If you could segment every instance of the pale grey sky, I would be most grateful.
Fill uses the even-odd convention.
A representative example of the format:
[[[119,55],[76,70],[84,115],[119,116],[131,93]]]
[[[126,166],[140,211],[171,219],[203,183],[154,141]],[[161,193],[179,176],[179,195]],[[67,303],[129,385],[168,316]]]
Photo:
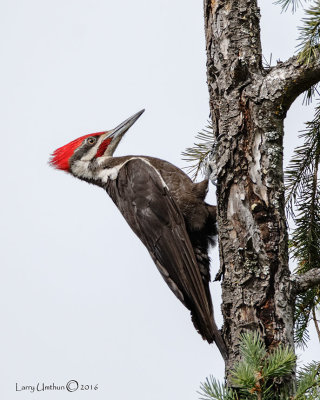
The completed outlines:
[[[196,133],[205,126],[209,113],[205,65],[206,65],[202,3],[194,1],[100,0],[2,0],[0,4],[1,96],[2,165],[3,169],[1,218],[4,227],[1,232],[3,266],[0,293],[2,327],[0,331],[0,397],[7,400],[24,399],[83,399],[142,400],[197,399],[199,384],[210,374],[223,378],[223,364],[216,348],[205,343],[193,328],[188,312],[176,299],[163,281],[146,250],[132,232],[105,192],[48,167],[47,160],[54,149],[83,134],[109,129],[144,107],[146,112],[128,133],[116,154],[146,154],[166,159],[182,167],[180,152],[192,144]],[[280,8],[267,1],[261,1],[263,46],[266,57],[272,52],[274,60],[288,58],[295,50],[296,26],[301,15],[280,14]],[[313,114],[297,100],[289,113],[286,140],[287,156],[296,144],[297,132]],[[39,383],[63,385],[74,378],[82,384],[100,385],[97,391],[57,392],[15,392],[17,387]],[[221,324],[219,286],[216,282],[212,287],[217,322]],[[307,360],[319,358],[319,346],[315,343],[303,357]],[[213,252],[212,275],[217,271],[217,249]],[[209,197],[215,202],[213,186]]]

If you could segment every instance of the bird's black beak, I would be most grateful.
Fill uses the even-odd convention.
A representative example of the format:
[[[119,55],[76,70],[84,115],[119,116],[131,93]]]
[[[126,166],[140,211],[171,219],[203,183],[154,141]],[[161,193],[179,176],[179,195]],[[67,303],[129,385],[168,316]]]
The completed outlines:
[[[112,138],[112,140],[106,151],[103,155],[112,155],[116,149],[119,143],[124,135],[133,124],[138,120],[140,116],[144,113],[145,109],[143,109],[124,121],[122,123],[112,130],[107,132],[107,134],[104,140]]]
[[[107,138],[113,137],[112,138],[114,139],[120,135],[123,136],[126,132],[138,119],[144,112],[145,110],[143,109],[127,119],[111,131],[108,133]]]

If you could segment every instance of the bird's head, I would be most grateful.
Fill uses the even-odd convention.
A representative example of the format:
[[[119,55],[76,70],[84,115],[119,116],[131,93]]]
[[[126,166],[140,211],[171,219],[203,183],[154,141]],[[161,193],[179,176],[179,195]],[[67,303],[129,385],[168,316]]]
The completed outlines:
[[[55,168],[70,172],[72,163],[76,161],[93,161],[93,160],[103,156],[111,157],[115,151],[119,143],[124,135],[128,130],[137,120],[145,110],[142,110],[137,113],[123,122],[112,130],[95,133],[82,136],[63,146],[55,150],[51,156],[50,163]]]

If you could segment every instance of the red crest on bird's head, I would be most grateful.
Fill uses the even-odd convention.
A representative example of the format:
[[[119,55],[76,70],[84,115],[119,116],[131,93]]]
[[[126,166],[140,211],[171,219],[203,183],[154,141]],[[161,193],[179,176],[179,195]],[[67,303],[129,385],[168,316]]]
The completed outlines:
[[[105,132],[100,132],[84,135],[57,149],[52,153],[51,158],[49,162],[54,168],[63,170],[68,171],[69,169],[69,161],[72,156],[77,148],[82,144],[84,140],[92,136],[99,136],[107,132],[103,131]],[[97,152],[96,157],[102,156],[107,147],[110,143],[112,139],[110,137],[110,140],[106,140],[102,142]]]

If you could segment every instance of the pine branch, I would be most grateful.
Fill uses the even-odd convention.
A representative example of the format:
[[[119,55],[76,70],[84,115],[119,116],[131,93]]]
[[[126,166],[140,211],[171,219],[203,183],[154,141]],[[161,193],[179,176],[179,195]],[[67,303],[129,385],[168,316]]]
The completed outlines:
[[[274,384],[277,380],[282,379],[291,374],[294,370],[296,359],[294,352],[288,347],[279,346],[268,354],[262,341],[259,334],[251,332],[241,335],[240,348],[242,356],[241,361],[237,364],[232,372],[232,379],[233,383],[237,389],[228,388],[211,376],[200,386],[201,391],[199,393],[202,400],[280,400],[289,399],[288,391],[284,384],[280,393],[274,391]],[[292,400],[318,400],[320,395],[320,363],[316,362],[312,363],[303,367],[297,374],[297,390],[295,396],[289,398]]]
[[[320,285],[320,269],[318,268],[313,268],[315,269],[311,269],[303,274],[299,274],[295,275],[292,276],[291,279],[294,285],[293,292],[296,295],[302,293],[315,286]]]
[[[268,73],[263,79],[263,82],[261,88],[261,92],[265,98],[270,98],[276,104],[278,104],[279,112],[283,112],[287,111],[294,100],[302,93],[309,89],[320,81],[320,57],[318,56],[314,58],[308,63],[302,62],[299,55],[298,56],[292,57],[285,62],[278,63],[277,66],[272,67]]]

